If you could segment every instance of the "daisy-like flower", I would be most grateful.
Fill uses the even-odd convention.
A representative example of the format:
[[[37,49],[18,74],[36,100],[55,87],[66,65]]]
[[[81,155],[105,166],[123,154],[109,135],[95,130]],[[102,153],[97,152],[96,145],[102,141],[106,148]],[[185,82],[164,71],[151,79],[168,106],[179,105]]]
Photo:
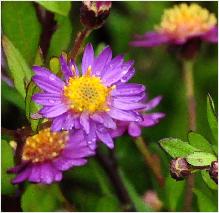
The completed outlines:
[[[58,132],[51,132],[49,128],[41,130],[38,134],[28,137],[25,142],[22,153],[22,163],[13,168],[9,169],[8,172],[17,174],[16,176],[12,181],[13,184],[17,184],[26,180],[36,183],[50,184],[53,182],[61,181],[62,177],[62,172],[71,168],[71,167],[84,165],[88,161],[84,158],[95,154],[87,145],[84,139],[83,132],[80,130],[78,130],[73,134],[66,131]]]
[[[155,31],[152,32],[148,32],[143,35],[135,35],[135,41],[131,42],[130,45],[138,47],[151,47],[156,46],[162,44],[171,44],[182,45],[188,41],[188,40],[196,38],[205,41],[216,43],[218,39],[217,20],[214,14],[210,13],[207,9],[203,8],[197,4],[193,3],[189,5],[184,3],[176,5],[172,8],[166,10],[163,15],[160,25],[155,27]]]
[[[112,137],[118,137],[124,134],[125,131],[128,130],[128,134],[133,137],[137,137],[141,135],[141,132],[142,128],[147,127],[151,127],[159,123],[160,120],[165,117],[165,114],[161,112],[157,112],[149,113],[149,111],[156,107],[160,102],[162,98],[161,96],[158,96],[147,102],[146,103],[145,108],[141,110],[142,116],[143,116],[143,120],[136,122],[137,121],[127,122],[123,122],[121,121],[117,123],[118,128],[116,130],[112,130],[111,133]]]
[[[99,56],[95,57],[92,45],[88,44],[85,49],[82,60],[82,71],[81,75],[74,61],[67,62],[63,56],[60,57],[61,68],[64,75],[65,82],[45,68],[37,66],[32,67],[35,72],[33,80],[44,92],[33,96],[33,100],[44,107],[38,112],[44,117],[52,119],[51,131],[82,129],[85,133],[85,138],[90,148],[95,150],[96,146],[96,140],[100,140],[110,148],[114,146],[110,131],[117,128],[116,121],[136,122],[144,120],[139,110],[144,109],[146,105],[143,101],[145,96],[145,87],[139,84],[126,82],[134,75],[133,61],[125,62],[123,56],[119,55],[112,59],[112,52],[110,47],[106,47]]]

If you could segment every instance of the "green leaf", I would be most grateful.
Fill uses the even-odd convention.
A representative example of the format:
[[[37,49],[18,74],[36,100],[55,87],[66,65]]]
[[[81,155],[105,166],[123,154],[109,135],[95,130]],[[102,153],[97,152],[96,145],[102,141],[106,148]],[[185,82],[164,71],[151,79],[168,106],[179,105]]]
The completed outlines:
[[[214,103],[210,95],[208,93],[207,100],[207,114],[208,122],[212,132],[212,134],[215,140],[214,141],[216,144],[217,146],[218,134],[218,130],[217,117],[215,111]]]
[[[37,1],[38,3],[46,9],[52,12],[56,13],[60,15],[67,16],[71,8],[71,2],[69,1],[62,1],[64,2],[58,1]]]
[[[29,184],[22,196],[21,201],[21,206],[23,211],[28,212],[52,212],[56,210],[60,205],[60,197],[61,197],[59,189],[57,185],[56,184],[48,185],[31,184],[30,186]]]
[[[39,112],[40,106],[35,103],[32,99],[33,94],[36,94],[34,93],[39,92],[39,88],[31,81],[27,88],[27,92],[25,100],[25,106],[26,116],[31,125],[32,130],[35,131],[37,130],[37,128],[41,121],[41,119],[33,119],[31,118],[31,114]]]
[[[50,70],[55,74],[57,74],[60,70],[61,69],[60,66],[59,58],[58,57],[54,57],[50,59],[49,64]]]
[[[11,194],[15,192],[16,186],[12,185],[11,183],[11,179],[12,179],[14,175],[11,175],[7,174],[7,169],[8,169],[14,166],[13,159],[13,151],[11,147],[10,146],[7,141],[3,140],[1,140],[1,158],[2,162],[1,167],[1,186],[2,194]]]
[[[72,40],[72,30],[73,30],[71,21],[69,17],[65,17],[58,15],[56,15],[55,18],[57,22],[57,29],[52,36],[49,49],[48,52],[48,57],[59,56],[62,51],[67,51],[68,48]]]
[[[182,140],[175,138],[166,138],[159,141],[159,142],[161,146],[170,156],[174,158],[179,157],[185,157],[190,154],[196,151],[198,151],[198,149],[190,145],[186,142],[183,142]]]
[[[1,86],[2,94],[1,92],[2,96],[2,99],[4,99],[16,106],[22,110],[25,110],[25,105],[22,97],[14,87],[12,87],[8,86],[5,82],[2,81]]]
[[[139,196],[134,187],[129,181],[126,177],[122,170],[119,170],[119,173],[121,177],[129,195],[134,204],[137,211],[144,212],[152,211],[152,209],[145,204],[140,196]]]
[[[120,204],[118,201],[118,199],[116,197],[107,195],[108,196],[104,196],[100,198],[96,204],[96,207],[95,212],[117,212],[121,211]]]
[[[168,176],[165,181],[165,189],[164,187],[165,193],[165,200],[164,204],[168,210],[169,209],[171,211],[179,211],[178,206],[181,205],[184,191],[185,185],[185,181],[177,181],[169,176]]]
[[[188,137],[189,143],[194,147],[202,151],[212,153],[212,151],[211,144],[201,135],[197,133],[193,132],[189,132]]]
[[[28,64],[32,65],[37,49],[39,45],[39,41],[41,32],[41,27],[38,20],[34,6],[32,2],[19,2],[13,1],[15,2],[3,2],[2,7],[2,26],[3,32],[11,41],[28,63]]]
[[[210,153],[202,152],[195,152],[191,154],[186,157],[187,162],[192,165],[195,166],[207,166],[211,164],[211,162],[216,160],[217,159],[216,156]]]
[[[219,189],[218,188],[217,185],[211,178],[208,171],[204,170],[202,170],[201,173],[202,177],[204,181],[210,189],[215,190]]]
[[[3,38],[2,42],[4,50],[7,59],[8,65],[11,73],[12,79],[13,77],[15,87],[22,96],[24,99],[25,97],[25,79],[28,83],[30,81],[32,73],[31,69],[29,68],[24,59],[20,53],[14,46],[9,39],[5,36],[3,36]]]
[[[209,197],[203,192],[199,189],[195,188],[197,189],[193,189],[194,194],[197,196],[198,204],[198,205],[200,212],[215,212],[217,211],[217,207],[212,199],[212,198]]]

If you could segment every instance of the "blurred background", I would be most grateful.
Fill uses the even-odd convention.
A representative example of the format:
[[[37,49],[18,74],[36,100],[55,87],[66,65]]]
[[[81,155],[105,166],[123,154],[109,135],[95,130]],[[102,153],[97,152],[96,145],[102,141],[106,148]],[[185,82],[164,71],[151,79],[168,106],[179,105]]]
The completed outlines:
[[[103,27],[92,32],[85,42],[92,42],[96,50],[105,45],[110,45],[113,51],[113,55],[124,54],[127,59],[133,59],[135,63],[136,74],[131,81],[141,83],[146,86],[150,99],[158,95],[163,95],[162,103],[154,110],[166,113],[166,117],[155,127],[143,129],[143,136],[151,152],[156,155],[161,164],[162,173],[165,178],[165,186],[160,188],[153,175],[145,163],[143,158],[130,137],[126,135],[116,140],[115,153],[118,164],[122,171],[129,192],[134,194],[135,199],[142,200],[146,208],[150,209],[148,203],[144,203],[143,198],[148,189],[156,192],[160,203],[152,210],[173,211],[181,211],[184,199],[185,181],[177,182],[169,177],[169,171],[168,164],[170,159],[164,151],[158,145],[159,140],[166,137],[177,137],[186,141],[188,124],[185,96],[185,91],[182,80],[181,63],[174,54],[169,52],[166,46],[151,48],[135,48],[128,45],[134,34],[142,34],[147,31],[153,30],[155,25],[159,24],[164,9],[172,6],[176,2],[122,2],[113,2],[110,15]],[[77,33],[81,28],[79,17],[80,2],[71,2],[71,8],[69,14],[65,16],[47,11],[35,2],[3,2],[1,7],[2,17],[2,34],[6,35],[20,52],[28,64],[32,67],[39,46],[42,41],[42,34],[50,33],[50,42],[48,42],[48,51],[45,64],[49,65],[49,57],[60,55],[61,51],[68,51]],[[22,209],[28,211],[69,211],[69,207],[73,211],[119,211],[123,210],[107,175],[97,160],[93,157],[86,166],[73,169],[65,173],[64,179],[60,185],[61,190],[60,197],[56,196],[57,191],[56,184],[49,188],[36,189],[36,185],[25,184],[25,187],[30,188],[22,199]],[[217,107],[218,99],[218,52],[217,45],[203,43],[194,67],[195,95],[197,103],[197,131],[211,141],[211,135],[206,116],[206,96],[210,93]],[[1,87],[1,105],[2,127],[10,129],[15,129],[28,124],[25,118],[24,101],[13,88],[2,82]],[[4,211],[9,211],[13,208],[20,208],[20,198],[16,197],[15,188],[9,184],[10,176],[4,183],[2,191],[2,207]],[[195,184],[217,205],[217,193],[210,190],[197,174]],[[206,8],[217,16],[218,7],[217,2],[195,2]],[[6,61],[3,54],[2,63],[2,80],[10,78]],[[3,170],[12,162],[7,162],[7,151],[2,149],[2,165]],[[200,211],[204,209],[200,206],[195,195],[193,202],[193,211]],[[48,18],[43,23],[39,17],[39,12]],[[18,204],[13,207],[10,205],[12,200]],[[43,194],[47,189],[50,194]],[[69,202],[64,201],[63,194]],[[6,175],[5,171],[1,173]]]

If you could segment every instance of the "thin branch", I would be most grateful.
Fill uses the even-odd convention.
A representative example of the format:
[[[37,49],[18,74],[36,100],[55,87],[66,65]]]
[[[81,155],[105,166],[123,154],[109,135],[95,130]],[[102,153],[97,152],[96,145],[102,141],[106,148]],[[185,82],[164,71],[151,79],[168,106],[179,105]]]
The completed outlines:
[[[160,186],[163,186],[164,184],[164,177],[162,175],[160,165],[158,161],[156,161],[150,152],[147,146],[142,137],[137,137],[139,138],[135,138],[134,141],[138,149],[142,154],[144,158],[145,162],[151,170],[153,173],[156,179]]]
[[[111,150],[110,157],[107,156],[102,154],[99,149],[98,151],[97,149],[96,156],[96,157],[98,161],[108,175],[112,183],[113,184],[118,197],[122,204],[123,204],[126,211],[136,211],[134,207],[133,203],[130,198],[126,189],[118,172],[118,170],[116,160]]]

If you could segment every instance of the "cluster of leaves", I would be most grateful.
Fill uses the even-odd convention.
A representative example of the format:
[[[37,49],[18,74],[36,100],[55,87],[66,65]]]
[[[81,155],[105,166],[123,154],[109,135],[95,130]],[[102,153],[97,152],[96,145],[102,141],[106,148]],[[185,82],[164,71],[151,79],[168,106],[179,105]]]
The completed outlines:
[[[192,172],[196,172],[200,171],[202,176],[203,180],[211,190],[216,190],[218,189],[216,184],[211,178],[208,172],[209,171],[205,169],[203,170],[199,170],[198,167],[205,167],[203,168],[209,167],[213,161],[217,161],[218,151],[218,141],[217,143],[218,135],[218,127],[216,114],[214,104],[212,99],[210,95],[208,95],[207,100],[207,116],[209,125],[214,139],[211,143],[204,137],[200,134],[193,132],[189,132],[187,136],[188,138],[188,142],[185,142],[178,138],[167,138],[163,139],[159,142],[161,146],[172,158],[176,158],[180,157],[185,158],[188,163],[192,166],[197,169]],[[201,211],[206,211],[206,206],[208,211],[214,211],[218,208],[213,203],[213,201],[200,189],[196,188],[192,190],[197,196]],[[202,201],[204,198],[206,200],[203,205]]]
[[[177,182],[168,175],[168,158],[160,149],[156,141],[164,136],[175,135],[183,137],[187,126],[183,96],[183,89],[178,82],[180,81],[178,69],[178,65],[172,57],[168,55],[164,49],[142,50],[131,50],[127,51],[128,43],[131,39],[133,32],[140,33],[153,28],[154,24],[158,23],[163,10],[172,3],[166,2],[139,2],[114,2],[111,14],[103,28],[91,34],[89,38],[95,45],[100,41],[111,45],[115,54],[128,51],[128,57],[136,60],[136,66],[137,74],[134,81],[147,85],[150,90],[151,97],[161,94],[165,97],[160,110],[167,114],[167,119],[155,128],[142,130],[144,137],[150,140],[149,149],[161,158],[162,172],[166,176],[165,187],[161,188],[156,182],[150,171],[146,168],[142,157],[128,136],[120,137],[116,142],[116,154],[120,169],[120,173],[126,188],[138,211],[152,211],[141,199],[146,190],[152,189],[158,193],[159,197],[163,203],[163,209],[171,211],[181,211],[184,195],[185,181]],[[2,11],[3,48],[7,61],[4,66],[5,72],[13,81],[14,86],[12,87],[2,81],[2,108],[3,124],[12,128],[17,128],[30,123],[34,132],[41,121],[31,119],[30,114],[37,112],[38,106],[31,101],[31,96],[38,90],[30,80],[32,75],[31,68],[32,64],[48,66],[55,74],[59,69],[57,58],[63,50],[67,50],[80,25],[77,21],[79,10],[80,2],[3,2]],[[123,210],[107,175],[95,159],[91,159],[86,167],[77,168],[66,173],[61,185],[55,184],[49,186],[25,184],[21,205],[23,211],[57,211],[66,210],[73,211],[64,198],[63,194],[78,211],[119,211]],[[199,83],[197,88],[198,105],[203,106],[203,97],[206,91],[213,91],[213,97],[217,98],[216,90],[217,86],[217,66],[216,49],[205,47],[207,54],[201,54],[196,67],[199,73],[195,73],[195,80]],[[45,9],[53,13],[57,26],[51,37],[47,57],[43,59],[39,50],[40,38],[43,28],[38,19],[35,8],[38,3]],[[13,150],[9,144],[10,139],[3,134],[2,147],[2,191],[4,204],[4,196],[16,196],[17,188],[9,183],[13,176],[6,174],[7,168],[13,167]],[[197,173],[197,184],[194,190],[198,197],[198,205],[193,205],[193,210],[214,211],[217,202],[216,193],[211,191],[202,180],[202,177],[209,182],[208,174],[199,177]],[[209,136],[208,129],[205,123],[204,110],[201,106],[198,112],[198,127],[203,134]],[[207,3],[214,9],[216,5]],[[15,120],[13,106],[17,115]],[[22,119],[26,113],[26,120]],[[206,72],[209,68],[210,72]]]

